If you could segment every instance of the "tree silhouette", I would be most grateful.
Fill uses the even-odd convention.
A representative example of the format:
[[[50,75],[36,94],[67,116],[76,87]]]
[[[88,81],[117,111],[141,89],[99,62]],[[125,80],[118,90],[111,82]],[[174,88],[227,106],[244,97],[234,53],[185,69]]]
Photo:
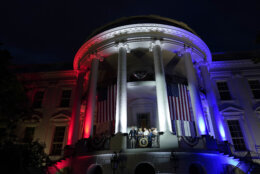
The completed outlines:
[[[20,173],[24,174],[33,173],[43,173],[43,168],[46,161],[48,157],[44,152],[44,145],[43,145],[36,141],[34,142],[30,141],[26,142],[19,142],[16,137],[16,129],[17,125],[21,119],[26,118],[30,118],[32,111],[29,106],[29,102],[25,91],[22,84],[18,80],[15,73],[12,71],[11,56],[8,50],[2,49],[0,43],[0,126],[3,126],[0,131],[0,162],[1,171],[6,171],[6,173],[13,173],[11,174]]]
[[[6,139],[14,139],[15,137],[14,133],[18,120],[22,118],[22,117],[29,116],[31,111],[29,107],[29,103],[26,94],[22,85],[17,79],[16,75],[12,72],[11,68],[11,60],[12,58],[10,54],[7,50],[0,48],[0,123],[6,127],[7,128],[3,129],[2,130],[1,136],[2,134],[1,140]]]

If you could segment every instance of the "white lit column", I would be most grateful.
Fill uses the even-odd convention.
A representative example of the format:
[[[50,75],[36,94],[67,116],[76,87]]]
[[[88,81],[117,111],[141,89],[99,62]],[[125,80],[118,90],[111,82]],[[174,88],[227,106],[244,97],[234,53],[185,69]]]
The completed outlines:
[[[185,64],[186,74],[188,82],[188,84],[191,100],[192,107],[193,111],[197,134],[198,136],[207,134],[206,122],[205,122],[203,110],[201,101],[199,93],[198,80],[197,82],[196,72],[193,66],[193,64],[190,53],[188,52],[184,52],[182,56],[182,57],[184,60]]]
[[[90,75],[89,76],[89,81],[87,95],[86,110],[85,114],[84,127],[84,131],[83,136],[84,138],[88,138],[91,136],[93,136],[93,124],[94,114],[96,99],[96,90],[97,84],[98,72],[99,58],[97,57],[93,57],[92,59]]]
[[[159,41],[155,41],[157,42],[153,43],[152,48],[154,59],[155,78],[156,82],[156,86],[157,104],[158,118],[159,124],[160,128],[159,126],[160,131],[168,131],[172,132],[171,122],[169,108],[167,93],[167,90],[165,78],[164,67],[162,58],[162,54],[161,50],[160,43]]]
[[[118,61],[117,80],[117,91],[116,110],[116,114],[115,129],[115,133],[126,133],[127,131],[127,73],[126,60],[127,50],[125,45],[121,44],[119,44],[118,57]]]
[[[225,128],[224,121],[222,117],[219,112],[216,96],[214,92],[214,87],[212,84],[209,72],[208,73],[208,68],[206,63],[202,64],[201,64],[200,68],[201,74],[203,78],[206,90],[207,96],[207,100],[209,105],[210,115],[212,122],[213,122],[212,125],[215,137],[216,138],[223,141],[227,140]]]

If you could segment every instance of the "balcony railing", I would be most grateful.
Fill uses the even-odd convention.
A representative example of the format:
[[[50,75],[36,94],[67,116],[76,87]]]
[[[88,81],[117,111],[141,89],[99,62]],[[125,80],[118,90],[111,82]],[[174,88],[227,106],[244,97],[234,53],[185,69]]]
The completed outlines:
[[[130,137],[128,134],[127,139],[127,147],[128,149],[143,148],[159,148],[160,146],[160,144],[159,135],[144,136]]]

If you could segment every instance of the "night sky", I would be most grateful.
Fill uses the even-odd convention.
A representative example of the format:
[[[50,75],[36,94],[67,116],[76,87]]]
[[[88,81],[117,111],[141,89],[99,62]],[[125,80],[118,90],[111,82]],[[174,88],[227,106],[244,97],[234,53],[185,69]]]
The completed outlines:
[[[177,1],[171,0],[131,0],[133,1],[115,0],[106,1],[98,0],[66,0],[62,1],[56,0],[8,0],[1,2],[0,9],[1,22],[0,29],[0,42],[4,44],[4,48],[8,49],[14,58],[13,62],[17,64],[25,64],[67,62],[72,61],[77,51],[94,29],[114,20],[118,18],[137,15],[147,15],[152,14],[170,18],[181,21],[189,25],[206,43],[212,52],[241,51],[260,49],[260,45],[256,43],[256,37],[260,30],[260,6],[257,0],[246,0],[242,1],[238,0],[228,0],[224,1],[218,0],[199,0],[187,1],[181,0]]]

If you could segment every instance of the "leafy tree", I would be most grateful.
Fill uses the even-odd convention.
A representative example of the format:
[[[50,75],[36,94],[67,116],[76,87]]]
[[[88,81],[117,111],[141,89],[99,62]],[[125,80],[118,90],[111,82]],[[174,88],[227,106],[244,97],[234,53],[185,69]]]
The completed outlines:
[[[44,165],[42,164],[45,164],[48,157],[44,152],[44,146],[36,141],[35,142],[21,143],[15,143],[11,141],[9,141],[0,145],[0,161],[1,171],[5,171],[7,173],[18,174],[31,174],[35,173],[39,174],[44,173]]]
[[[36,141],[34,142],[30,141],[26,142],[18,142],[16,138],[16,129],[17,125],[22,118],[29,118],[32,114],[32,110],[29,106],[29,102],[26,94],[22,84],[18,80],[16,74],[12,71],[11,67],[12,67],[11,61],[12,57],[8,51],[0,47],[0,113],[0,124],[5,125],[5,129],[0,129],[0,165],[1,171],[14,174],[19,173],[25,174],[35,173],[39,174],[43,172],[44,165],[49,158],[44,152],[44,145],[43,145]]]
[[[14,140],[15,136],[15,130],[18,120],[25,116],[29,116],[31,111],[29,107],[29,103],[26,94],[22,85],[17,79],[16,75],[14,74],[10,68],[11,66],[11,60],[12,58],[10,54],[7,50],[0,48],[0,103],[0,123],[6,125],[6,129],[2,129],[3,132],[1,133],[2,139],[3,142],[3,136],[5,140],[10,139]]]

